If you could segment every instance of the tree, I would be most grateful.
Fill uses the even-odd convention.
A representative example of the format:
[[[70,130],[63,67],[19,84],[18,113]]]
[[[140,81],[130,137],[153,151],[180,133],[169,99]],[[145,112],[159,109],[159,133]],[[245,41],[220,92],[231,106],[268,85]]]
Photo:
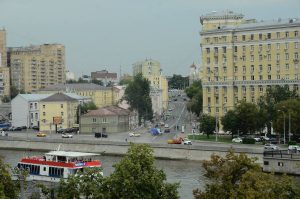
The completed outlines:
[[[226,131],[230,131],[232,134],[232,136],[239,133],[239,126],[238,119],[239,119],[235,110],[230,110],[221,118],[221,122],[223,126],[223,130]]]
[[[204,132],[206,133],[208,138],[209,138],[209,135],[214,133],[216,125],[216,118],[212,116],[206,114],[202,114],[200,118],[200,132]]]
[[[18,184],[15,184],[11,178],[9,170],[10,168],[8,165],[4,164],[2,158],[0,158],[0,198],[11,199],[19,198],[18,197],[19,189],[17,185]]]
[[[187,95],[191,100],[187,103],[187,109],[192,112],[196,114],[199,118],[200,113],[202,112],[203,102],[202,86],[201,81],[196,81],[189,87],[185,89],[185,91]]]
[[[290,131],[291,133],[296,135],[300,135],[300,124],[299,126],[300,120],[300,100],[290,99],[288,100],[282,101],[275,105],[275,113],[276,113],[273,120],[273,127],[275,131],[275,132],[279,132],[283,133],[284,131],[283,127],[284,123],[284,119],[283,112],[285,115],[285,125],[286,133],[288,136],[289,128],[289,113],[290,115],[290,119],[291,127]]]
[[[126,100],[129,104],[131,108],[131,109],[135,109],[138,111],[139,119],[139,123],[141,123],[141,119],[144,118],[144,120],[152,120],[153,116],[152,104],[150,96],[150,83],[147,79],[143,78],[142,74],[139,74],[135,76],[133,81],[129,83],[125,90],[125,93],[122,100]]]
[[[106,198],[110,199],[117,198],[141,198],[148,199],[155,198],[170,199],[174,199],[179,198],[178,194],[178,190],[179,184],[177,183],[172,184],[166,182],[166,175],[162,170],[158,170],[154,165],[153,151],[148,145],[144,144],[139,145],[131,144],[125,157],[118,163],[114,166],[115,170],[104,182],[104,190],[107,190]]]
[[[272,87],[267,88],[266,93],[263,97],[260,98],[258,104],[260,108],[260,109],[264,109],[267,115],[266,125],[268,130],[268,133],[271,133],[271,128],[272,122],[276,114],[275,105],[281,101],[298,97],[297,94],[296,90],[290,91],[288,86],[287,85],[283,86],[279,86],[277,85]]]
[[[130,78],[124,78],[120,80],[119,84],[122,85],[128,85],[131,81],[132,83],[132,79]]]
[[[103,82],[101,80],[93,79],[90,81],[95,84],[103,86]]]
[[[170,89],[185,89],[189,84],[189,78],[187,77],[183,77],[180,75],[176,75],[174,74],[172,78],[168,81],[168,85]]]
[[[206,185],[204,191],[197,189],[193,191],[195,199],[210,199],[219,198],[223,199],[244,198],[251,198],[274,199],[296,198],[299,194],[299,189],[293,180],[285,175],[280,177],[276,176],[276,177],[272,174],[263,173],[259,164],[255,163],[257,159],[247,157],[244,153],[237,155],[231,149],[224,158],[214,154],[211,156],[211,160],[204,161],[203,166],[206,172],[205,175],[212,181]]]

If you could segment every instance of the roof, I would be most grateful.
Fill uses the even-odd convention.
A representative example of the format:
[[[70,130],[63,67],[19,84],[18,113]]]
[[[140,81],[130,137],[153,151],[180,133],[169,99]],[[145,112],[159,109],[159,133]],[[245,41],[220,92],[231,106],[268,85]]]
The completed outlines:
[[[92,83],[77,83],[73,84],[60,84],[50,85],[47,87],[39,90],[44,91],[64,91],[68,92],[76,90],[82,91],[93,90],[109,90],[112,88],[110,87],[106,87],[102,86]]]
[[[116,80],[117,76],[117,73],[109,73],[108,71],[104,70],[102,71],[91,72],[91,78],[93,79],[102,78],[100,79],[109,78],[115,78]]]
[[[115,116],[124,115],[122,116],[130,115],[130,111],[116,106],[110,106],[106,107],[100,108],[96,110],[92,110],[85,114],[81,116],[83,117],[98,116]]]
[[[92,156],[96,156],[100,154],[93,153],[89,153],[77,152],[61,151],[51,151],[49,152],[44,154],[47,155],[58,156],[73,157],[81,157]]]
[[[77,101],[77,100],[63,93],[57,93],[53,94],[50,96],[41,100],[41,101],[48,102],[64,101]]]
[[[53,94],[20,94],[17,96],[20,96],[26,100],[29,101],[39,101],[52,95]]]
[[[90,97],[82,96],[78,95],[74,93],[63,93],[66,95],[77,100],[85,100],[90,99]]]

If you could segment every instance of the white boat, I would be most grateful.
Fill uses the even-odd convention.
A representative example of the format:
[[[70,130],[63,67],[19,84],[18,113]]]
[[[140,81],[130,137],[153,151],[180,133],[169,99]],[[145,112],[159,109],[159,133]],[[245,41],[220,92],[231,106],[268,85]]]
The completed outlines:
[[[28,170],[29,174],[26,180],[32,181],[30,180],[42,181],[55,182],[59,182],[61,178],[68,178],[69,175],[75,174],[79,171],[84,171],[85,168],[96,167],[101,168],[101,163],[99,160],[93,159],[100,154],[92,153],[73,152],[65,151],[50,151],[43,156],[39,156],[25,157],[21,159],[17,166],[20,170],[20,168]]]

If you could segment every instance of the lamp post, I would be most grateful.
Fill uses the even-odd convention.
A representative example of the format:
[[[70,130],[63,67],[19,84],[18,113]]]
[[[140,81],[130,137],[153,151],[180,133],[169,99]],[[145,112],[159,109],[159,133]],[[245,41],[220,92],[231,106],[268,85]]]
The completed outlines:
[[[290,111],[288,111],[289,119],[289,129],[288,134],[289,132],[288,139],[290,143],[291,140],[291,115]]]
[[[285,143],[285,112],[281,110],[278,110],[278,112],[282,112],[283,114],[283,123],[284,137],[284,145]]]
[[[216,120],[216,127],[215,125],[216,137],[215,135],[216,139],[216,143],[218,140],[218,121],[217,114],[215,118]]]

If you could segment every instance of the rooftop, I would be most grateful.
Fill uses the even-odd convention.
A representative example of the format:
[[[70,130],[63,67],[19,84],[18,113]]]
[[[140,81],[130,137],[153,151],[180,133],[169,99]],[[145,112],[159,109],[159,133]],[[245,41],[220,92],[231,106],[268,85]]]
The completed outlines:
[[[26,100],[29,101],[38,101],[48,97],[52,95],[53,94],[19,94],[19,96],[20,96]]]
[[[51,85],[45,88],[39,90],[44,91],[64,91],[68,92],[76,90],[76,91],[79,90],[85,91],[92,90],[109,90],[112,88],[110,87],[106,87],[91,83],[78,83],[74,84],[61,84]]]
[[[100,108],[96,110],[92,110],[87,113],[83,115],[83,117],[96,116],[112,116],[125,115],[129,115],[130,113],[130,111],[116,106],[110,106],[106,107]]]
[[[60,151],[51,151],[45,154],[46,155],[57,156],[72,157],[80,157],[95,156],[100,155],[95,153],[90,153],[76,152]]]
[[[50,96],[41,100],[42,101],[47,102],[66,101],[77,101],[76,99],[69,96],[63,93],[56,93],[54,94],[53,94]]]

